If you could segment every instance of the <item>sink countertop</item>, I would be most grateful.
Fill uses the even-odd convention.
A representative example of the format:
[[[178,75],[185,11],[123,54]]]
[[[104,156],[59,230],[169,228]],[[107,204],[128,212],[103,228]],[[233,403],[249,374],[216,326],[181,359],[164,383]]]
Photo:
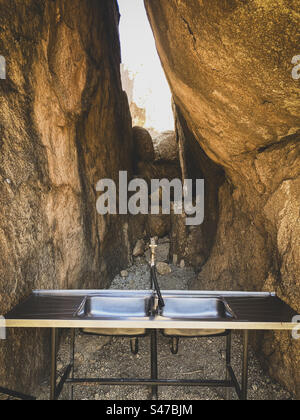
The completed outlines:
[[[196,298],[211,297],[219,297],[224,299],[236,315],[236,319],[216,319],[210,320],[200,319],[171,319],[160,316],[150,318],[118,319],[103,318],[99,319],[88,319],[76,316],[86,297],[97,295],[111,297],[125,296],[148,297],[152,295],[152,290],[142,291],[113,290],[109,290],[35,291],[22,303],[18,305],[5,316],[7,328],[122,328],[173,329],[203,329],[258,330],[291,330],[298,325],[292,322],[297,313],[273,293],[201,291],[162,291],[163,297],[192,297]]]

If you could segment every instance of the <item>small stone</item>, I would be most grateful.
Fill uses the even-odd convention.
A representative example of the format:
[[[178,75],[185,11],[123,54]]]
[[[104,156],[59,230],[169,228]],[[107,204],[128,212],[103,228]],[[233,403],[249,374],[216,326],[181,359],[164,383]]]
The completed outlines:
[[[120,274],[122,278],[128,278],[129,274],[127,270],[122,270]]]
[[[170,239],[167,235],[166,237],[158,239],[158,245],[162,244],[166,244],[166,243],[170,244]]]
[[[75,355],[75,359],[79,362],[83,362],[84,360],[84,358],[82,354],[80,353],[76,353]]]
[[[159,274],[163,276],[171,273],[172,271],[169,265],[165,263],[161,262],[159,262],[156,266],[158,274]]]
[[[253,391],[257,391],[258,389],[257,385],[253,385],[252,387]]]
[[[145,244],[144,240],[138,240],[133,251],[133,255],[134,257],[138,257],[143,255],[145,251]]]
[[[181,260],[180,265],[181,270],[182,269],[185,268],[185,261],[183,260]]]

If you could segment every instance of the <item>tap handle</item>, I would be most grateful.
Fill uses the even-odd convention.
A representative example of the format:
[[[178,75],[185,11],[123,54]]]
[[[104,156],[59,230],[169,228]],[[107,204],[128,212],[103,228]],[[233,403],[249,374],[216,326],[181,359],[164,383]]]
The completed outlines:
[[[157,246],[156,242],[156,238],[151,238],[150,248],[154,248],[154,250]]]

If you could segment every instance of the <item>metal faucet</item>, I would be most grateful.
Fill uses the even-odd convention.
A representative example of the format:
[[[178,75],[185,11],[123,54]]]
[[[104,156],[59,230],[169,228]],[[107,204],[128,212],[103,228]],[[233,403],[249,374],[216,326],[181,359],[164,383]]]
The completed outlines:
[[[157,246],[155,238],[151,238],[150,246],[151,252],[151,263],[150,261],[151,267],[154,267],[156,264],[156,260],[155,262],[156,258],[155,259],[156,250]]]
[[[157,246],[155,238],[151,238],[150,246],[151,252],[151,263],[150,261],[151,269],[151,287],[156,297],[157,294],[157,302],[155,298],[155,304],[154,302],[155,307],[153,308],[155,314],[162,311],[165,305],[161,292],[157,278],[156,265],[156,250]]]

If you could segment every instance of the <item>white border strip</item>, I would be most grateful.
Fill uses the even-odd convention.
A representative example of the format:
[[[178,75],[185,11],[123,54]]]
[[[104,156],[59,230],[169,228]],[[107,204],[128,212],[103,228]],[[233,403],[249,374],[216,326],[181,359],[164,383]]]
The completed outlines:
[[[6,340],[6,327],[7,329],[6,323],[6,319],[2,316],[0,316],[0,340]]]

